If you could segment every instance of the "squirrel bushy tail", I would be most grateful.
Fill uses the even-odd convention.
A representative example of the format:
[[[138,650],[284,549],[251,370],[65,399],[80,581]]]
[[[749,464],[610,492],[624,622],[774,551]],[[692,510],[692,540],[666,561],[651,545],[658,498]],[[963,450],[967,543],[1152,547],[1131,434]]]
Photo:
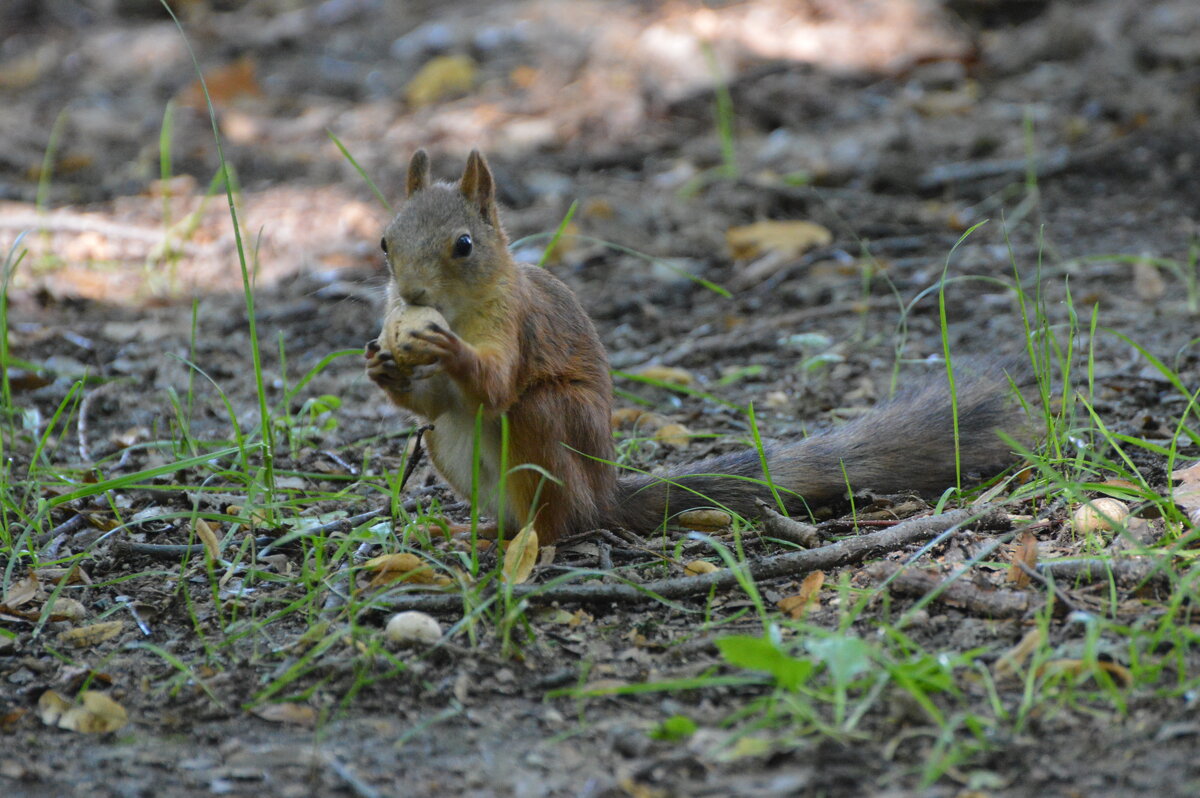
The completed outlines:
[[[910,490],[934,495],[955,484],[960,473],[964,483],[993,475],[1016,460],[1011,448],[997,433],[999,429],[1018,439],[1026,438],[1027,423],[1010,387],[1027,385],[1028,373],[1014,361],[984,363],[955,363],[955,389],[958,423],[958,471],[955,464],[954,413],[947,377],[932,377],[882,403],[854,421],[792,443],[763,445],[771,477],[790,513],[797,514],[847,495],[849,490],[869,489],[885,493]],[[749,518],[759,515],[756,500],[775,502],[765,481],[758,450],[747,449],[669,468],[665,473],[622,477],[618,489],[618,511],[622,524],[634,530],[650,530],[681,511],[720,506]]]

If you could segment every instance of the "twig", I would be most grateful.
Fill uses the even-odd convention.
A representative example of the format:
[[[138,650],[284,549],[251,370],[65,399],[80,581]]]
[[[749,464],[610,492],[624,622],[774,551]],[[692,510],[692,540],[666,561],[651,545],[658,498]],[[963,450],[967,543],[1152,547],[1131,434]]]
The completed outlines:
[[[153,544],[124,541],[114,541],[113,550],[118,553],[129,555],[143,555],[154,559],[168,561],[181,559],[187,556],[201,555],[205,550],[205,545],[201,543],[195,544]],[[276,539],[268,536],[260,536],[255,539],[255,545],[264,549]]]
[[[898,563],[882,561],[871,564],[866,570],[869,577],[878,582],[888,580],[888,588],[893,594],[921,597],[934,593],[937,600],[959,606],[975,614],[998,618],[1005,617],[1020,617],[1028,611],[1031,605],[1030,594],[1025,591],[999,590],[984,589],[967,580],[941,574],[924,569],[906,568]]]
[[[945,164],[933,167],[920,176],[917,182],[917,188],[924,191],[942,187],[953,183],[1005,176],[1017,177],[1025,175],[1030,165],[1029,158],[1013,158],[1011,159],[979,160]],[[1060,147],[1035,160],[1034,168],[1039,179],[1060,173],[1073,163],[1072,154],[1068,148]]]
[[[381,798],[381,793],[361,779],[352,771],[335,755],[327,753],[324,758],[327,763],[337,776],[350,788],[353,793],[361,798]]]
[[[816,570],[826,570],[855,563],[899,549],[913,543],[931,539],[967,524],[989,529],[1006,529],[1011,525],[1006,513],[989,507],[957,510],[941,515],[911,519],[886,530],[843,540],[821,548],[787,553],[766,559],[750,561],[745,566],[752,578],[759,581],[786,576],[794,577]],[[511,588],[513,597],[539,604],[559,602],[638,602],[653,599],[678,599],[733,587],[738,584],[738,575],[727,568],[709,574],[659,580],[639,584],[609,583],[572,584],[548,588],[540,585],[519,585]],[[462,597],[457,594],[425,594],[404,593],[383,598],[380,604],[390,610],[416,609],[431,612],[454,612],[462,610]]]
[[[1162,562],[1147,558],[1111,560],[1096,558],[1082,558],[1078,559],[1049,561],[1038,563],[1037,570],[1040,574],[1052,576],[1056,579],[1086,582],[1106,580],[1111,576],[1124,587],[1144,583],[1162,586],[1169,583],[1169,578]]]
[[[433,429],[434,425],[423,425],[414,432],[415,440],[412,453],[409,458],[405,466],[398,489],[398,493],[403,491],[411,475],[422,459],[423,453],[422,441],[424,433]]]
[[[762,500],[756,500],[762,519],[762,534],[795,544],[806,549],[816,548],[820,543],[820,537],[817,527],[797,521],[779,513]]]
[[[44,532],[37,536],[34,542],[37,548],[43,547],[46,543],[60,535],[71,534],[79,530],[86,524],[87,520],[82,514],[75,514],[65,522],[48,531]]]

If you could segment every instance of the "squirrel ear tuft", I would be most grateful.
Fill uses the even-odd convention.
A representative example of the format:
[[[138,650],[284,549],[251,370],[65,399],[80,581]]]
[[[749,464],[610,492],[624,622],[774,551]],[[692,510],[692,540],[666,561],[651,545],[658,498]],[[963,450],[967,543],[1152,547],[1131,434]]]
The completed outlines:
[[[484,219],[497,227],[498,217],[494,200],[494,181],[490,170],[483,155],[477,150],[471,150],[460,184],[460,191],[469,202],[480,212]]]
[[[429,183],[430,165],[429,157],[424,149],[418,149],[412,156],[407,174],[406,187],[407,196],[411,196],[418,191],[426,187]]]

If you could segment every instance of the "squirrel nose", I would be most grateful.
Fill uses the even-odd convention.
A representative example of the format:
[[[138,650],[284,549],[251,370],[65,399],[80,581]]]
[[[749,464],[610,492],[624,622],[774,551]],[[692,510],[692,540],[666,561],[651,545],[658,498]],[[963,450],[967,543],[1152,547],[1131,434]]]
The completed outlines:
[[[427,291],[424,288],[401,291],[401,295],[406,304],[416,306],[423,305],[427,298]]]

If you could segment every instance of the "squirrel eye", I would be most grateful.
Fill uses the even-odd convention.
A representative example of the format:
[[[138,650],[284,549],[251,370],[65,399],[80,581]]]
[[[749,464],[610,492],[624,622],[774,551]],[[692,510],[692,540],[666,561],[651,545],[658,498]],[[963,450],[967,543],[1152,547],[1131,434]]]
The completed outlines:
[[[380,243],[381,248],[384,254],[387,254],[388,250],[388,246],[387,243],[386,238],[381,238]]]
[[[472,240],[470,234],[462,234],[455,240],[453,252],[455,257],[462,258],[469,256],[472,251]]]

